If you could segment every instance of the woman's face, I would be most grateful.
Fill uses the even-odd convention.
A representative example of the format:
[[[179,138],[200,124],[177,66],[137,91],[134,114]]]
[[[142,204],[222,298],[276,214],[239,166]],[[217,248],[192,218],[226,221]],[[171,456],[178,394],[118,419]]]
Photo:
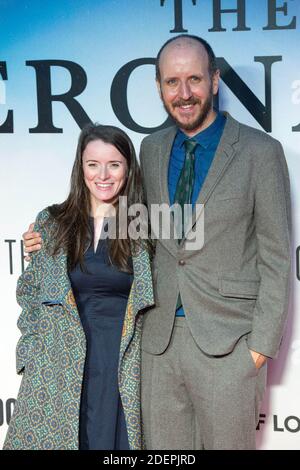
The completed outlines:
[[[82,163],[85,183],[90,193],[92,209],[97,209],[100,205],[114,203],[121,191],[125,183],[128,169],[126,160],[122,154],[111,144],[106,143],[99,139],[88,143],[82,155]]]

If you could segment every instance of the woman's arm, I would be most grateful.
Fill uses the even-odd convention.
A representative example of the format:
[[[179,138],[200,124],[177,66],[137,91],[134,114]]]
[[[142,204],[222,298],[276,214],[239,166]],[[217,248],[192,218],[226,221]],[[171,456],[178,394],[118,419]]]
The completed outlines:
[[[22,309],[17,325],[20,330],[22,335],[18,342],[16,352],[16,368],[18,374],[22,374],[29,357],[32,353],[35,341],[37,337],[38,329],[38,322],[40,306],[40,284],[43,265],[43,261],[45,254],[43,249],[31,255],[31,261],[22,275],[18,279],[16,292],[17,300]],[[43,233],[42,226],[49,216],[48,211],[44,210],[38,214],[33,230]]]

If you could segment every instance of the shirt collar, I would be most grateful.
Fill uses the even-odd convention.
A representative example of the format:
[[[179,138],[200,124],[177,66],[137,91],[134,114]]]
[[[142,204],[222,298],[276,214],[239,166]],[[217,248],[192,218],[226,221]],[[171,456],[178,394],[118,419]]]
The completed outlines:
[[[215,120],[205,129],[191,138],[196,141],[204,148],[208,148],[212,142],[212,138],[220,129],[223,125],[225,116],[216,110],[217,114]],[[182,146],[187,138],[189,138],[184,132],[179,129],[178,128],[177,139],[179,146]]]

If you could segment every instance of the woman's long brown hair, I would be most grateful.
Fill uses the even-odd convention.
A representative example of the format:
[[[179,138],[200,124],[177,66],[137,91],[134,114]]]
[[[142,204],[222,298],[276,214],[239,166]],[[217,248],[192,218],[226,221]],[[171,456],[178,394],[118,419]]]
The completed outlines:
[[[68,260],[68,269],[71,270],[80,262],[81,269],[85,270],[84,263],[84,253],[92,239],[92,235],[89,223],[89,216],[91,212],[90,194],[84,180],[82,157],[84,151],[89,142],[99,140],[112,145],[124,156],[127,162],[128,172],[127,179],[119,195],[126,196],[128,207],[133,204],[144,202],[140,170],[133,145],[126,133],[117,127],[105,125],[89,124],[82,129],[79,137],[75,160],[72,170],[69,195],[63,203],[54,205],[48,208],[51,218],[55,220],[53,236],[55,240],[53,252],[54,256],[62,248],[66,251]],[[128,272],[132,271],[129,260],[133,250],[138,250],[140,245],[139,241],[130,240],[129,236],[125,238],[118,238],[119,234],[118,220],[119,206],[118,201],[115,205],[117,226],[116,234],[117,238],[109,240],[109,256],[112,264],[122,271]],[[146,246],[151,252],[151,244],[147,240]],[[131,221],[127,218],[127,225]]]

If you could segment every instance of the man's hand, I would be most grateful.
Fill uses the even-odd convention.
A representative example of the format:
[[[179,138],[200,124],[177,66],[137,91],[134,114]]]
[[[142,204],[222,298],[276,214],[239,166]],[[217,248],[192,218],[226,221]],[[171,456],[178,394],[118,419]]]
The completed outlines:
[[[41,238],[40,233],[36,232],[33,232],[34,223],[31,223],[27,232],[26,232],[22,235],[24,243],[24,249],[25,253],[29,253],[40,250],[41,248],[42,239]],[[30,256],[27,255],[25,258],[26,261],[30,261]]]
[[[266,361],[267,359],[267,357],[262,354],[259,353],[250,349],[249,350],[252,356],[254,362],[257,369],[260,369]]]

